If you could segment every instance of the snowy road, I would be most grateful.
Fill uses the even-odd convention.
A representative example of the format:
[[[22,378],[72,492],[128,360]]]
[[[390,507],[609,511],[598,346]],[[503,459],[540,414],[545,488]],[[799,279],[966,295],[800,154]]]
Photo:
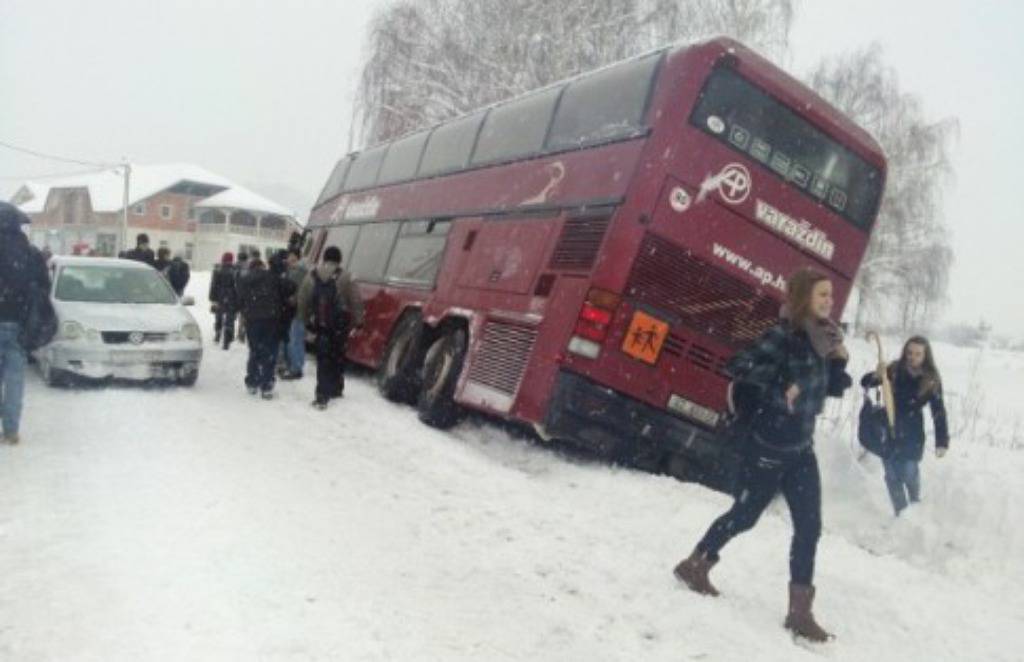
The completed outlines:
[[[241,388],[244,348],[221,352],[208,342],[200,381],[196,389],[49,390],[31,373],[22,445],[0,450],[0,660],[651,660],[1024,660],[1024,607],[1019,518],[1023,453],[985,447],[954,452],[956,464],[924,463],[926,496],[932,498],[906,521],[890,521],[875,466],[859,466],[839,443],[823,449],[827,529],[819,554],[817,614],[840,639],[812,650],[794,644],[783,629],[789,525],[777,503],[754,531],[731,544],[714,576],[725,595],[714,601],[677,588],[669,570],[729,501],[719,494],[664,478],[571,460],[514,439],[493,427],[465,424],[449,435],[419,425],[412,409],[386,403],[366,379],[351,380],[345,399],[324,413],[311,410],[312,380],[281,384],[277,401],[254,401]],[[201,304],[196,311],[206,333],[211,326]],[[202,295],[205,278],[198,277],[192,293]]]

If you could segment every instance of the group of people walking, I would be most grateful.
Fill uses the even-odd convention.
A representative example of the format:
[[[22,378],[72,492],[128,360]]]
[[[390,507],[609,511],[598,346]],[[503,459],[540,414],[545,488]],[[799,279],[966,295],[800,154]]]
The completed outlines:
[[[170,250],[165,247],[160,247],[155,254],[151,248],[148,235],[141,232],[136,238],[136,247],[124,253],[121,257],[145,263],[153,267],[163,275],[179,298],[183,296],[184,291],[191,277],[191,271],[181,252],[176,253],[172,259]]]
[[[237,320],[239,342],[247,342],[249,349],[245,385],[248,391],[265,399],[273,399],[276,375],[285,380],[303,379],[307,333],[315,337],[317,364],[317,380],[313,405],[324,410],[332,399],[343,396],[345,351],[349,332],[362,325],[364,313],[363,304],[347,271],[342,268],[342,254],[337,246],[325,248],[322,262],[311,270],[305,264],[297,247],[277,252],[265,263],[259,254],[240,253],[237,264],[232,253],[225,253],[212,274],[209,296],[215,319],[215,341],[227,351],[235,338]],[[281,371],[274,371],[280,360]]]
[[[846,369],[849,357],[840,327],[830,318],[834,302],[832,284],[828,277],[812,269],[801,269],[790,277],[780,322],[766,331],[751,345],[735,355],[726,366],[730,376],[729,401],[738,434],[741,460],[734,487],[734,501],[730,509],[713,522],[688,556],[674,567],[674,576],[694,592],[710,596],[720,595],[708,576],[719,561],[722,549],[736,536],[752,528],[772,500],[781,492],[790,512],[793,528],[789,557],[789,605],[784,625],[796,635],[823,643],[833,636],[815,620],[812,610],[815,593],[813,581],[817,547],[822,528],[820,471],[813,444],[816,421],[828,397],[840,398],[853,382]],[[880,384],[884,372],[893,383],[895,400],[894,451],[884,459],[885,479],[896,514],[920,498],[918,463],[922,460],[924,441],[922,406],[930,405],[936,430],[937,457],[943,457],[949,443],[941,381],[928,340],[917,335],[906,343],[899,360],[865,375],[860,382],[866,388]]]

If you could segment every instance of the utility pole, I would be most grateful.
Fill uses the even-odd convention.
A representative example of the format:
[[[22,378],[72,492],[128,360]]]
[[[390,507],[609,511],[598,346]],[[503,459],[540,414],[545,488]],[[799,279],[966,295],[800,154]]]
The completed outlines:
[[[123,196],[123,207],[121,237],[121,251],[128,251],[128,225],[130,178],[131,168],[130,164],[125,158],[122,163],[124,183]]]

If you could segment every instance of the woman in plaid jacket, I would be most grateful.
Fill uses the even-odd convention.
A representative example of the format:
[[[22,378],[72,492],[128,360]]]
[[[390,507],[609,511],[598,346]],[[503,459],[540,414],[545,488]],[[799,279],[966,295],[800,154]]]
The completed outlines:
[[[814,595],[813,576],[816,549],[821,530],[821,490],[819,469],[813,446],[814,425],[827,397],[840,397],[852,381],[845,371],[848,356],[839,327],[830,318],[833,305],[832,283],[825,275],[811,269],[803,269],[790,276],[781,322],[763,333],[758,340],[732,358],[727,368],[734,381],[730,388],[730,403],[749,432],[744,448],[732,507],[712,524],[691,555],[678,564],[673,573],[692,590],[707,595],[719,595],[708,576],[723,547],[737,535],[752,528],[773,498],[781,491],[790,510],[794,528],[790,552],[789,610],[785,622],[786,629],[815,641],[826,641],[832,636],[816,623],[811,610]]]

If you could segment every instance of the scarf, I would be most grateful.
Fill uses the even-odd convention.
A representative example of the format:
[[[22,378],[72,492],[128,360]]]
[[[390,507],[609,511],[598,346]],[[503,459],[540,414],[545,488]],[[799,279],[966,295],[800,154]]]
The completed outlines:
[[[842,329],[839,325],[829,318],[822,319],[810,317],[803,322],[802,329],[807,335],[816,354],[823,358],[829,358],[843,343],[844,338]],[[788,307],[785,303],[780,310],[780,318],[788,323],[791,319]]]

